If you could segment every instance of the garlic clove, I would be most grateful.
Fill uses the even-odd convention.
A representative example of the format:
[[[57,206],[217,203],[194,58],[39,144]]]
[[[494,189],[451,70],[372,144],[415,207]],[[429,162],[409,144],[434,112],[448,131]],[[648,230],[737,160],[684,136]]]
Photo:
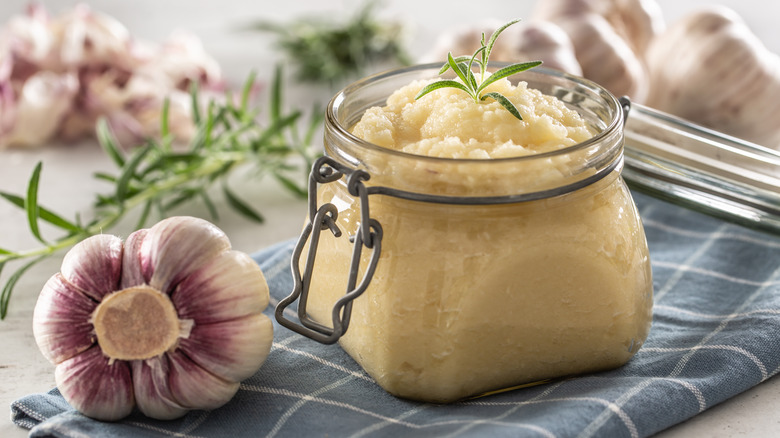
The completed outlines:
[[[67,281],[84,292],[96,301],[101,301],[105,295],[117,290],[121,272],[123,246],[120,238],[110,235],[97,235],[88,238],[75,245],[64,257],[61,268],[61,274]]]
[[[193,319],[197,325],[207,324],[241,317],[262,312],[269,304],[269,290],[262,272],[257,264],[247,254],[237,251],[225,251],[209,263],[194,272],[177,286],[171,297],[181,319]]]
[[[54,134],[64,116],[72,110],[74,98],[78,91],[78,80],[75,74],[69,73],[60,74],[49,71],[41,71],[32,75],[23,85],[19,94],[16,109],[15,126],[9,137],[9,144],[29,146],[35,146],[40,145]]]
[[[180,339],[179,349],[196,363],[213,374],[226,380],[240,381],[253,375],[258,370],[269,354],[273,340],[273,326],[270,318],[263,314],[257,314],[213,324],[197,325],[193,327],[189,337]]]
[[[141,257],[141,248],[149,229],[141,229],[130,234],[125,241],[123,255],[120,289],[124,289],[145,284],[146,284],[151,276],[151,268],[148,264],[142,266],[143,257]]]
[[[170,369],[166,355],[162,355],[149,359],[132,361],[132,376],[136,402],[139,409],[143,414],[151,418],[162,420],[166,420],[180,418],[189,411],[173,398],[167,378]]]
[[[622,39],[604,17],[593,13],[573,18],[563,18],[558,23],[568,34],[574,46],[576,56],[585,77],[603,86],[617,96],[629,95],[635,102],[643,102],[647,95],[647,74],[643,64],[625,40]]]
[[[530,22],[519,28],[520,33],[515,50],[517,59],[542,60],[544,67],[557,69],[573,75],[582,76],[582,69],[576,58],[573,44],[567,33],[559,26],[551,22],[545,21]]]
[[[130,33],[124,25],[111,16],[94,11],[85,4],[79,4],[70,11],[52,20],[51,28],[56,40],[59,44],[57,48],[60,60],[64,66],[69,67],[81,66],[85,64],[101,64],[110,63],[122,66],[132,67],[132,59],[128,59],[128,48],[131,42]]]
[[[240,383],[236,381],[227,381],[212,374],[194,362],[185,355],[179,352],[169,352],[168,357],[170,366],[168,379],[172,395],[179,403],[189,409],[215,409],[227,403],[238,391]]]
[[[133,385],[130,370],[126,363],[121,361],[112,362],[107,358],[103,356],[99,348],[95,347],[85,351],[59,364],[55,369],[55,379],[58,389],[69,404],[86,416],[103,421],[112,421],[120,419],[130,414],[134,406]]]
[[[173,287],[202,266],[230,248],[230,242],[222,230],[205,220],[193,217],[172,217],[161,221],[150,229],[144,240],[141,250],[142,264],[149,263],[152,274],[148,284],[164,293],[170,293]]]
[[[95,342],[95,338],[90,320],[91,315],[98,304],[64,279],[61,274],[55,274],[45,284],[39,296],[33,315],[33,331],[36,342],[43,355],[51,362],[56,365],[90,348]]]

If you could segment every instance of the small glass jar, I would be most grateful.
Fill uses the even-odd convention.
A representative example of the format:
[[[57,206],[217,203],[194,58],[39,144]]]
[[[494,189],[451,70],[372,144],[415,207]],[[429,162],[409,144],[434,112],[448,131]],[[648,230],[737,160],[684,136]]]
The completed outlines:
[[[587,141],[553,152],[503,159],[453,159],[414,155],[377,146],[354,136],[349,130],[369,107],[383,106],[390,93],[414,80],[436,78],[439,65],[422,65],[388,72],[356,82],[336,95],[327,109],[325,131],[325,157],[313,168],[310,195],[310,220],[293,257],[296,290],[277,307],[277,319],[286,326],[321,341],[338,342],[385,390],[399,397],[443,403],[553,378],[611,369],[626,363],[638,350],[648,335],[652,312],[652,279],[646,239],[638,213],[622,177],[624,113],[620,103],[602,87],[583,79],[539,67],[513,77],[575,108],[597,134]],[[298,299],[298,323],[284,316],[284,309]]]

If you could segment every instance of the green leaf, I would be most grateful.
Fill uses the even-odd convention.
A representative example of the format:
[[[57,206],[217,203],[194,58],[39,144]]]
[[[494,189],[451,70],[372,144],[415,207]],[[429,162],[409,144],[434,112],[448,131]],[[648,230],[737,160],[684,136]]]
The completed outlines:
[[[17,253],[11,251],[0,248],[0,255],[13,255]],[[0,268],[0,272],[1,270],[3,268]]]
[[[204,204],[209,211],[211,217],[218,221],[219,215],[217,210],[214,204],[209,196],[205,190],[201,190],[200,194],[202,201],[203,199]]]
[[[119,168],[123,167],[125,163],[125,154],[119,147],[116,138],[110,128],[106,118],[102,117],[98,121],[96,127],[96,135],[99,142],[107,154]]]
[[[519,120],[523,120],[519,112],[515,106],[511,101],[501,94],[496,92],[490,92],[492,93],[487,93],[481,97],[481,100],[485,100],[488,98],[492,98],[498,102],[514,116]]]
[[[198,126],[201,122],[201,118],[199,96],[199,84],[196,80],[190,83],[190,90],[189,90],[191,105],[192,118],[194,125]]]
[[[274,121],[263,133],[260,137],[253,142],[252,147],[252,152],[258,152],[264,144],[265,144],[273,137],[278,135],[282,130],[296,122],[301,115],[301,113],[297,111],[287,116]]]
[[[280,183],[290,191],[299,197],[304,198],[309,194],[307,188],[303,188],[292,180],[278,173],[274,175]]]
[[[83,230],[79,226],[65,219],[51,211],[39,205],[38,208],[39,218],[49,223],[65,230],[77,232]],[[3,192],[0,192],[0,196],[18,207],[25,209],[25,202],[24,198],[11,194]]]
[[[117,201],[120,205],[124,202],[128,193],[129,184],[139,166],[145,157],[153,148],[149,146],[144,146],[136,149],[131,156],[130,160],[125,164],[117,180],[116,186],[115,197]]]
[[[470,90],[462,83],[457,81],[451,80],[439,80],[431,83],[422,88],[415,97],[415,100],[418,99],[431,92],[439,89],[448,87],[455,88],[462,90],[465,92],[470,94]]]
[[[242,112],[248,111],[249,107],[249,99],[251,95],[253,87],[254,87],[256,78],[256,71],[251,71],[243,86],[241,96],[241,106],[240,108]]]
[[[450,51],[448,54],[448,63],[450,67],[456,75],[460,78],[464,85],[468,86],[468,80],[465,73],[465,69],[461,69],[461,65],[465,65],[461,62],[456,62]]]
[[[38,191],[40,175],[42,167],[42,162],[38,162],[28,183],[27,196],[24,201],[24,205],[27,215],[30,230],[34,237],[42,243],[47,244],[40,233],[38,221],[39,216],[38,197]]]
[[[271,89],[270,112],[271,123],[275,123],[281,116],[282,76],[282,69],[280,65],[277,65],[274,72]]]
[[[533,61],[531,62],[519,63],[510,65],[502,68],[496,71],[481,83],[478,89],[478,93],[491,84],[499,80],[530,69],[543,63],[540,61]]]
[[[161,113],[160,118],[160,134],[162,138],[168,137],[170,133],[169,122],[170,99],[166,97],[163,100]]]
[[[460,63],[469,61],[472,57],[467,55],[464,55],[456,57],[455,56],[454,60],[456,63]],[[438,74],[441,75],[446,72],[450,69],[450,65],[449,62],[445,62],[443,66],[441,68]]]
[[[237,196],[230,190],[227,184],[223,184],[223,192],[229,205],[239,213],[252,221],[259,223],[263,223],[265,218]]]
[[[103,172],[97,172],[93,173],[93,178],[111,183],[115,183],[117,179],[116,176]]]
[[[486,44],[485,59],[489,58],[490,54],[495,43],[499,35],[507,28],[514,24],[518,23],[521,19],[514,19],[495,30]]]
[[[39,262],[46,257],[38,257],[20,268],[9,278],[4,287],[0,293],[0,319],[4,319],[7,315],[9,301],[15,286],[18,281],[27,270]],[[0,273],[2,270],[4,263],[0,264],[0,265]]]
[[[141,229],[145,227],[150,214],[153,202],[152,200],[149,200],[144,203],[144,206],[140,216],[136,224],[136,229]]]

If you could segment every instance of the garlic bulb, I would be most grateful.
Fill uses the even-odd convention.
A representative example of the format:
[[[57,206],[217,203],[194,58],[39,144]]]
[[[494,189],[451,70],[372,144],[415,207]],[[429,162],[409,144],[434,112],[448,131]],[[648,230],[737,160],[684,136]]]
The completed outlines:
[[[604,17],[589,13],[575,18],[563,18],[556,22],[566,31],[574,45],[575,54],[585,77],[603,86],[617,96],[629,96],[635,101],[640,102],[644,101],[647,91],[647,74],[642,63],[629,46],[617,33]]]
[[[94,10],[85,4],[79,4],[58,16],[50,17],[44,6],[34,3],[28,7],[26,13],[11,17],[0,31],[0,148],[8,146],[38,146],[52,139],[71,141],[94,135],[96,121],[104,116],[121,144],[131,147],[160,134],[160,119],[164,100],[168,99],[169,128],[175,139],[182,142],[190,140],[197,132],[192,120],[191,83],[199,82],[199,104],[204,110],[210,100],[224,99],[226,85],[217,61],[207,53],[197,36],[179,31],[159,45],[134,38],[126,27],[113,17]],[[14,135],[9,125],[20,125]],[[29,129],[40,126],[39,130]]]
[[[749,28],[736,12],[723,6],[711,6],[694,11],[673,23],[666,32],[655,40],[648,51],[651,92],[646,103],[657,109],[668,112],[722,132],[768,147],[780,150],[780,126],[777,122],[777,116],[780,112],[780,56],[770,51]]]
[[[43,355],[55,365],[55,379],[61,393],[74,408],[89,417],[110,421],[126,417],[136,405],[142,413],[155,419],[174,419],[193,409],[213,409],[227,403],[237,391],[240,381],[254,374],[260,367],[269,353],[273,336],[272,320],[262,313],[269,301],[268,287],[258,265],[246,254],[232,249],[225,233],[205,220],[189,217],[174,217],[162,221],[150,228],[134,232],[123,242],[116,236],[99,235],[86,239],[72,248],[64,257],[60,273],[51,277],[40,294],[33,316],[34,337]]]
[[[642,58],[651,41],[664,31],[665,23],[660,5],[654,0],[548,0],[537,2],[533,15],[534,19],[555,21],[565,17],[573,18],[580,17],[585,17],[589,14],[595,14],[605,18],[618,35],[627,43],[635,54]]]
[[[664,30],[665,24],[660,7],[655,0],[549,0],[537,2],[532,20],[553,21],[566,31],[574,45],[576,57],[582,68],[584,76],[602,85],[618,96],[627,95],[637,102],[643,102],[647,92],[647,76],[645,62],[645,53],[651,41]]]

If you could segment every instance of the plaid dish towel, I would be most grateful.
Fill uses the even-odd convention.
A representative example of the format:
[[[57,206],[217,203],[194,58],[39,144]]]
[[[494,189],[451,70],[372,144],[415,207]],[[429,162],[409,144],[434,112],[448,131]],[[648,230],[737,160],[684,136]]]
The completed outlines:
[[[71,409],[55,389],[45,394],[30,395],[12,403],[12,420],[21,427],[30,428],[32,437],[81,437],[88,436],[143,437],[175,436],[184,437],[420,436],[645,437],[683,421],[777,374],[780,370],[780,238],[738,227],[637,193],[636,197],[650,246],[656,301],[653,326],[646,344],[628,364],[616,370],[569,379],[448,405],[437,405],[405,401],[386,394],[339,346],[323,346],[277,325],[272,352],[260,371],[242,384],[237,396],[222,408],[212,411],[195,411],[176,421],[154,421],[137,414],[115,423],[103,423],[86,418]],[[291,291],[290,258],[293,242],[281,242],[254,255],[267,277],[275,302]]]

